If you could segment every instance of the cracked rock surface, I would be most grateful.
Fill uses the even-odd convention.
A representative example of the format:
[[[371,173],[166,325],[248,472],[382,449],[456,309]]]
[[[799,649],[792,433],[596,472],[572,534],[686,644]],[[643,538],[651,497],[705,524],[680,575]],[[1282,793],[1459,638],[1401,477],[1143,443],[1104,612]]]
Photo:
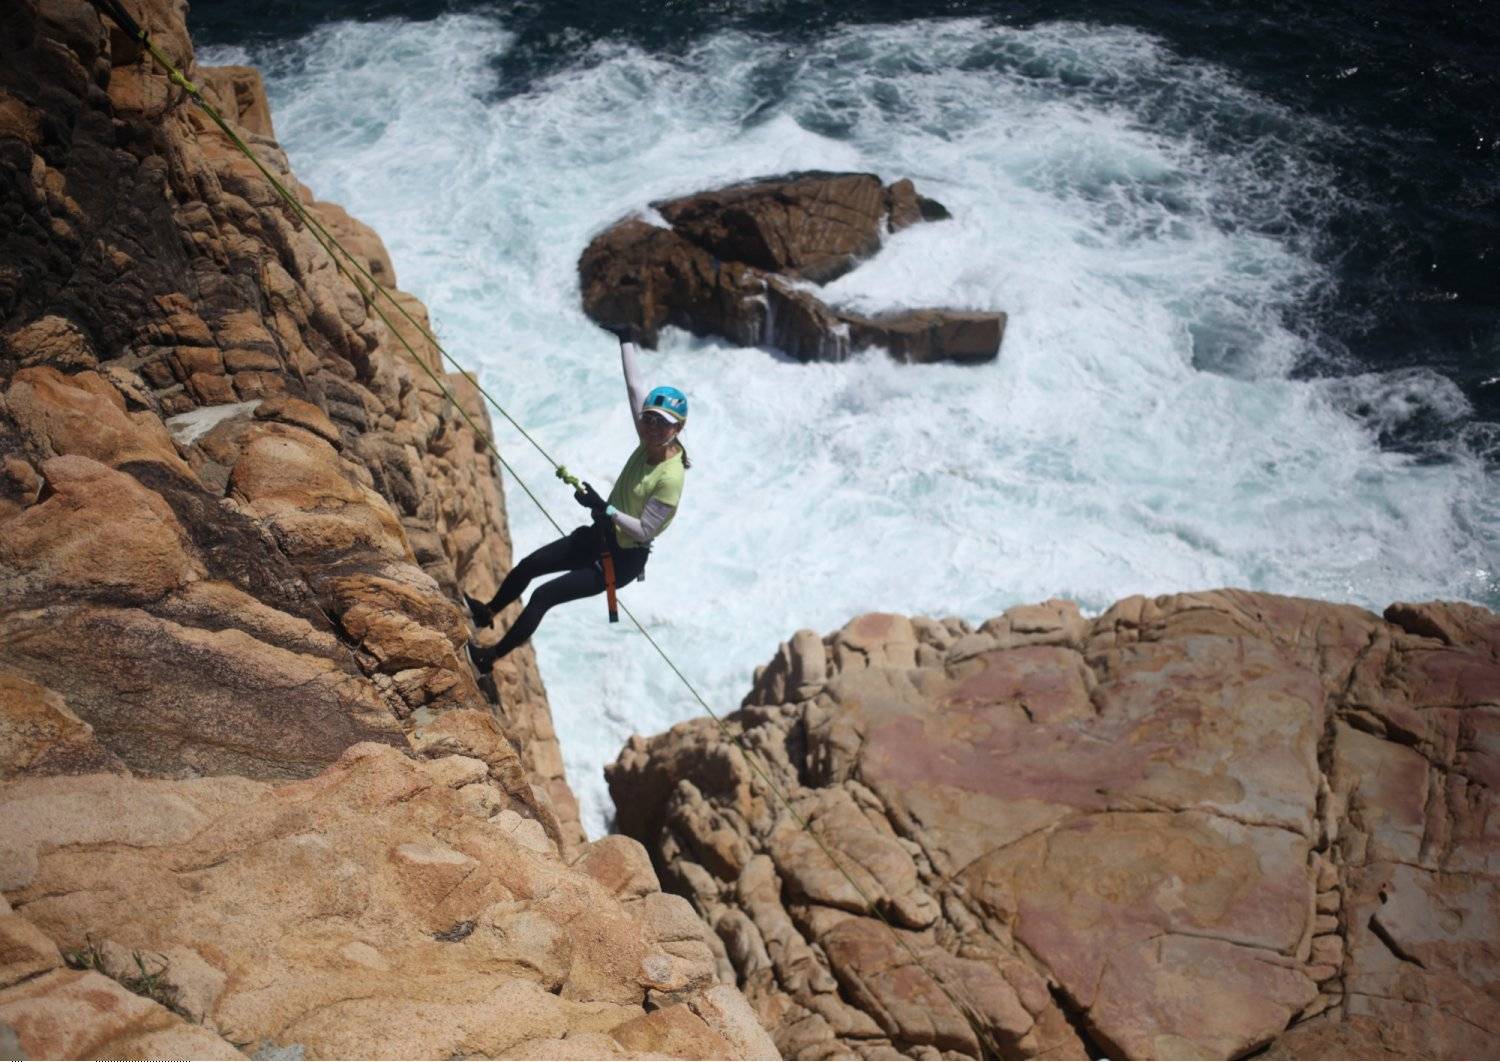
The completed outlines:
[[[720,936],[737,978],[787,1057],[1234,1057],[1267,1048],[1273,1057],[1493,1057],[1500,1049],[1500,820],[1493,793],[1500,774],[1500,616],[1463,604],[1392,605],[1382,617],[1354,607],[1231,590],[1122,601],[1092,621],[1064,601],[1015,608],[973,630],[961,621],[866,614],[825,638],[804,630],[780,647],[727,727],[791,802],[784,808],[739,745],[702,719],[649,739],[634,738],[607,772],[623,830],[649,847],[666,884],[686,897]]]

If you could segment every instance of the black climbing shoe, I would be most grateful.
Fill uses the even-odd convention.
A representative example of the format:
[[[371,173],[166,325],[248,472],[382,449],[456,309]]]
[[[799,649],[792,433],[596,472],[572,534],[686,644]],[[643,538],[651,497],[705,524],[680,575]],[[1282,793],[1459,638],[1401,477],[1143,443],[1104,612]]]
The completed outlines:
[[[471,664],[480,676],[488,675],[498,656],[495,648],[482,646],[471,640],[466,643],[466,651]]]
[[[487,603],[483,602],[464,594],[464,599],[473,622],[477,629],[482,629],[487,627],[492,623],[494,616]]]

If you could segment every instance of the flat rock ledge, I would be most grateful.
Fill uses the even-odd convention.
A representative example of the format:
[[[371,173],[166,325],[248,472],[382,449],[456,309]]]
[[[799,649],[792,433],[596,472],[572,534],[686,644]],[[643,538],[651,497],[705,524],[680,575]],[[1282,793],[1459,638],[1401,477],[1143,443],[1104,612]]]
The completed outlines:
[[[776,1050],[740,992],[719,980],[721,948],[684,899],[660,891],[648,858],[636,842],[615,835],[585,846],[568,862],[538,822],[515,813],[483,761],[459,754],[417,761],[382,743],[363,743],[314,778],[278,785],[230,776],[176,781],[102,774],[23,778],[0,786],[0,1028],[24,1058],[241,1058],[257,1053],[300,1058],[776,1058]]]
[[[841,874],[710,720],[693,720],[651,739],[634,738],[607,772],[623,830],[648,846],[666,885],[686,897],[720,936],[741,985],[788,1058],[1165,1057],[1495,1057],[1500,1051],[1500,808],[1500,616],[1465,604],[1392,605],[1382,617],[1355,607],[1229,590],[1121,601],[1092,621],[1061,600],[1013,609],[973,630],[962,621],[866,614],[825,638],[804,630],[780,647],[728,724],[850,874]]]
[[[951,215],[940,203],[919,195],[907,178],[886,186],[873,174],[810,171],[760,179],[651,205],[670,229],[632,216],[595,237],[578,261],[583,307],[590,318],[609,328],[630,322],[640,327],[645,345],[655,347],[659,330],[668,324],[702,336],[721,337],[741,345],[770,347],[802,360],[842,360],[863,347],[881,347],[903,362],[984,362],[997,357],[1006,324],[1005,313],[923,308],[870,317],[838,310],[826,305],[811,289],[843,275],[879,250],[884,234]]]

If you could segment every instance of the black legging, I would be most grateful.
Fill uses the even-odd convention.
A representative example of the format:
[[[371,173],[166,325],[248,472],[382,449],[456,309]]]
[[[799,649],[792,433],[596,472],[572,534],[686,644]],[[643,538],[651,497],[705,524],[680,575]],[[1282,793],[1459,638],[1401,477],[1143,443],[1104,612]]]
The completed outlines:
[[[489,607],[492,612],[498,612],[519,598],[531,581],[541,575],[561,571],[567,573],[541,585],[534,593],[516,621],[492,650],[495,659],[504,656],[530,639],[546,612],[558,604],[600,594],[606,589],[600,562],[599,533],[593,525],[583,525],[569,534],[534,551],[514,566],[505,578]],[[614,551],[614,565],[617,587],[622,587],[636,579],[643,571],[649,552],[647,548],[629,549],[617,546]]]

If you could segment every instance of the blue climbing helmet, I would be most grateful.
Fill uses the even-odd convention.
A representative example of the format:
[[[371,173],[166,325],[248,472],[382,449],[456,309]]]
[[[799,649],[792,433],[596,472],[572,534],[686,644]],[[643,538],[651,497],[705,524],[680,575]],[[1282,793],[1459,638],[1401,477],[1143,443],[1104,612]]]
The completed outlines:
[[[646,397],[642,412],[660,412],[679,424],[685,422],[688,411],[687,398],[680,390],[667,386],[660,386],[652,390]]]

